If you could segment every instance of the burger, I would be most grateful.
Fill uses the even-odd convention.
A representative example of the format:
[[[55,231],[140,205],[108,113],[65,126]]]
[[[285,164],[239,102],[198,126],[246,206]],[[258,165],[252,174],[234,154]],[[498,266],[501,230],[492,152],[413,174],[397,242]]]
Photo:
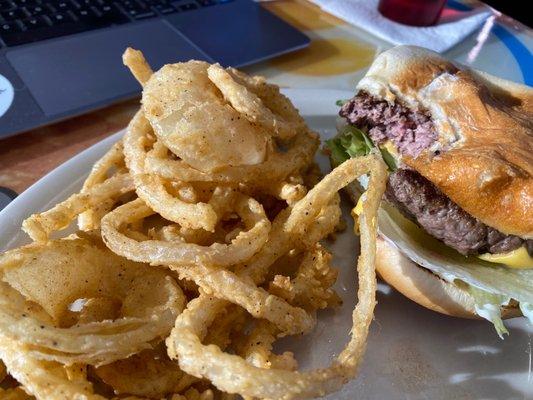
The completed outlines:
[[[399,46],[380,54],[358,85],[355,96],[343,104],[339,113],[338,135],[327,142],[332,165],[337,165],[349,158],[380,151],[389,168],[388,182],[378,219],[379,232],[377,270],[382,278],[408,298],[429,309],[453,316],[486,319],[493,323],[500,337],[507,332],[502,319],[522,315],[533,319],[533,89],[486,74],[447,60],[438,54],[419,47]],[[365,178],[348,188],[350,196],[356,204],[355,213],[361,209],[364,200]]]

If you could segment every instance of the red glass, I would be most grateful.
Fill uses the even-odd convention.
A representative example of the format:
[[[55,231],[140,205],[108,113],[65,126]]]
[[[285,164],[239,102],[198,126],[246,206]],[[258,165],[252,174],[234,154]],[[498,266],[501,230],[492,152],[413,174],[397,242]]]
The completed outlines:
[[[438,19],[447,0],[380,0],[378,7],[379,12],[386,17],[392,20],[403,24],[417,26],[427,26],[434,25]]]

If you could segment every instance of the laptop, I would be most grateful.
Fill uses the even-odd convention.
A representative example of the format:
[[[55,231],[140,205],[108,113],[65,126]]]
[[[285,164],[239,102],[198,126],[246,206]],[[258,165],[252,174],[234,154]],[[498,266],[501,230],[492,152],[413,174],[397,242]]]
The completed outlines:
[[[139,85],[122,64],[121,55],[127,46],[142,50],[152,67],[156,70],[166,63],[197,59],[229,66],[241,67],[305,47],[309,44],[309,38],[251,0],[0,0],[0,138],[8,136],[109,105],[139,95]]]

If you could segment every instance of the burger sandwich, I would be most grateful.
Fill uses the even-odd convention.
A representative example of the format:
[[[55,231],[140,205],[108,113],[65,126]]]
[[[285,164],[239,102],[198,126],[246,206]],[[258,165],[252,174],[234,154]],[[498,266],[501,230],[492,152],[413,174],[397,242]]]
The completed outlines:
[[[337,136],[327,142],[332,164],[337,165],[349,158],[380,151],[390,170],[385,196],[380,211],[377,271],[382,278],[410,299],[432,310],[454,316],[486,319],[492,322],[500,336],[507,332],[502,319],[522,314],[533,321],[533,89],[479,72],[447,60],[438,54],[418,47],[399,46],[380,54],[358,85],[355,96],[341,106]],[[361,179],[359,184],[349,187],[349,194],[356,203],[355,214],[364,204],[365,179]]]

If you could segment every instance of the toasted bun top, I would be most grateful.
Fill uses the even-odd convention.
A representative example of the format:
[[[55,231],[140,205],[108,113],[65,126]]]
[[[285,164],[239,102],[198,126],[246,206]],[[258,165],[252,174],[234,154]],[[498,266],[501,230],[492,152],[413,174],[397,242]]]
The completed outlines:
[[[514,234],[524,238],[533,238],[533,89],[479,72],[449,61],[429,50],[411,46],[399,46],[380,54],[358,85],[358,89],[390,102],[398,101],[411,108],[427,110],[431,116],[439,136],[438,141],[415,158],[403,156],[402,161],[418,171],[461,207],[486,224],[506,234]]]
[[[475,314],[475,305],[474,300],[468,292],[456,285],[445,281],[418,265],[402,254],[399,250],[388,243],[382,238],[378,238],[377,245],[377,260],[376,267],[379,274],[384,280],[401,293],[413,301],[431,310],[456,317],[469,318],[481,318]],[[516,317],[521,315],[519,308],[515,306],[502,307],[502,318],[509,318]]]

